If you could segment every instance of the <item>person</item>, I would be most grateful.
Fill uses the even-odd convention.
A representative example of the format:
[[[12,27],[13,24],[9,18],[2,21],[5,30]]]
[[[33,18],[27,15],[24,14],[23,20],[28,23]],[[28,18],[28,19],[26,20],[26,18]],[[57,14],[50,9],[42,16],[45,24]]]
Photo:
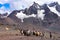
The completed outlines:
[[[52,35],[50,31],[50,38],[52,38]]]

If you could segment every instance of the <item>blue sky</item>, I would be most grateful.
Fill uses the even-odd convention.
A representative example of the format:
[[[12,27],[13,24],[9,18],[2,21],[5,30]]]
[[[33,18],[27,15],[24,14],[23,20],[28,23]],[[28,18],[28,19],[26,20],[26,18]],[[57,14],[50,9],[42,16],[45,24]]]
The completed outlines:
[[[23,9],[26,8],[30,8],[28,7],[32,5],[34,1],[41,5],[45,3],[50,3],[55,1],[60,2],[59,0],[3,0],[5,1],[1,0],[0,1],[1,6],[0,4],[0,10],[6,10],[11,11],[16,9],[17,10]],[[7,4],[6,5],[6,3],[7,3]],[[5,4],[5,5],[4,6],[4,4]]]
[[[4,6],[5,9],[10,9],[10,3],[6,3],[2,4],[0,2],[0,8]]]

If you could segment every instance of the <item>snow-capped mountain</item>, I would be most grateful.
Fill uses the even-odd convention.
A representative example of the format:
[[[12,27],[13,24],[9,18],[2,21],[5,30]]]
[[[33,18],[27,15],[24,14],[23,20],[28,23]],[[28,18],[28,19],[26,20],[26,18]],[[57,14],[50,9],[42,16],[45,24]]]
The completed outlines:
[[[12,25],[15,24],[20,26],[18,27],[28,28],[28,26],[34,27],[32,26],[40,28],[41,27],[45,28],[43,27],[47,28],[46,27],[48,28],[53,25],[54,26],[56,24],[58,24],[58,28],[60,24],[59,25],[60,20],[59,22],[60,18],[57,14],[57,13],[54,12],[50,9],[52,7],[49,6],[48,8],[48,4],[46,4],[42,5],[42,6],[37,3],[33,3],[30,7],[22,10],[14,10],[6,17],[8,18],[2,18],[4,19],[0,18],[1,23],[0,21],[0,23]],[[50,27],[53,28],[55,27]],[[53,8],[54,8],[54,7],[53,6]],[[55,10],[56,10],[56,9],[55,8]],[[42,19],[43,19],[43,20],[42,21]],[[49,7],[50,7],[50,8],[49,8]]]

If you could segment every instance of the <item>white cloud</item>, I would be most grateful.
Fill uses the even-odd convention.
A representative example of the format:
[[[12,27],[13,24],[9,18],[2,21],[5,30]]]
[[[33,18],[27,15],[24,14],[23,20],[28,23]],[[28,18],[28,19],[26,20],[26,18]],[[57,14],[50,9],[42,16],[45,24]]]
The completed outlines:
[[[3,0],[5,1],[1,0],[0,1],[0,3],[4,4],[5,3],[10,3],[10,9],[11,11],[17,9],[17,10],[21,9],[30,8],[28,7],[32,5],[34,1],[41,5],[45,3],[50,3],[55,1],[59,2],[60,5],[60,0]]]
[[[48,4],[52,2],[56,2],[56,1],[60,3],[60,1],[58,0],[44,0],[46,1],[42,0],[20,0],[16,1],[16,0],[11,3],[12,5],[13,3],[14,8],[20,10],[18,9],[30,8],[28,7],[32,5],[34,1],[39,4],[42,5],[45,3],[49,3]],[[12,1],[13,0],[11,0],[11,1]]]
[[[41,5],[45,3],[48,3],[56,1],[60,3],[60,1],[58,0],[44,0],[46,1],[42,0],[3,0],[5,1],[1,0],[0,1],[2,3],[6,3],[7,2],[11,4],[12,6],[10,7],[13,7],[15,9],[23,9],[27,7],[28,7],[33,4],[34,1]]]

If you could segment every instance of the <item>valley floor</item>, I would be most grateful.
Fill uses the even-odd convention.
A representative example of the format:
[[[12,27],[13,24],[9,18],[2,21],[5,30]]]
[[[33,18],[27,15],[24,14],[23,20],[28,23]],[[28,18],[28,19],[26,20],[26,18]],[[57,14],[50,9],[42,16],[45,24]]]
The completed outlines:
[[[10,28],[10,26],[0,26],[0,40],[60,40],[60,34],[54,33],[52,33],[52,37],[54,38],[50,38],[50,34],[49,31],[44,31],[46,30],[42,31],[42,32],[46,32],[44,33],[44,37],[37,36],[31,35],[33,36],[26,36],[20,35],[20,31],[17,30],[13,28]],[[36,30],[38,31],[37,28]],[[41,28],[40,31],[41,32]],[[9,28],[9,29],[8,30],[8,28]]]

